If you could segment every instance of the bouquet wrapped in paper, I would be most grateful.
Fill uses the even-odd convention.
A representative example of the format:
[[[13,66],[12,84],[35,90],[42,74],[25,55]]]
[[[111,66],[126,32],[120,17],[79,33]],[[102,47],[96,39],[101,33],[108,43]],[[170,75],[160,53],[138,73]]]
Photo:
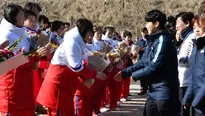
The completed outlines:
[[[37,48],[33,49],[26,53],[24,53],[24,56],[34,56],[38,50],[39,50],[40,46]],[[49,42],[45,47],[49,47],[50,45],[53,49],[57,49],[58,47],[59,46],[53,43]],[[52,52],[51,50],[50,52]]]
[[[18,39],[11,45],[7,48],[5,48],[9,45],[9,41],[6,41],[2,43],[3,46],[1,47],[3,47],[0,51],[0,62],[6,61],[7,60],[11,58],[17,54],[18,53],[13,53],[13,51],[15,48],[16,50],[19,44],[27,35],[26,35],[22,37],[21,37]]]
[[[0,50],[0,75],[5,73],[22,65],[28,62],[29,61],[27,57],[24,55],[25,51],[24,49],[20,49],[20,47],[17,51],[13,52],[13,50],[18,48],[19,44],[24,38],[28,36],[28,34],[26,35],[22,37],[21,37],[15,41],[12,45],[7,48],[3,49]]]
[[[114,51],[107,54],[107,58],[109,61],[109,62],[113,63],[117,62],[125,55],[129,52],[128,49],[129,48],[116,48],[118,49],[114,49]]]
[[[1,58],[0,67],[0,75],[1,75],[7,72],[20,66],[28,62],[29,61],[28,58],[21,54],[18,54],[7,51],[9,50],[5,50],[1,52],[3,52],[3,54],[0,58]]]
[[[112,49],[112,47],[108,44],[104,42],[102,43],[103,45],[102,46],[102,50],[99,52],[105,53],[105,54],[110,52]]]
[[[110,63],[104,59],[100,55],[99,56],[100,52],[98,53],[97,51],[97,53],[90,56],[88,56],[88,67],[92,69],[93,69],[98,72],[102,72],[108,67]],[[89,88],[94,84],[95,80],[93,79],[88,79],[84,78],[83,80],[83,84],[87,87]]]
[[[109,64],[110,63],[101,57],[97,55],[91,55],[93,56],[89,56],[88,59],[88,66],[91,68],[96,70],[97,71],[101,72],[105,70]]]
[[[37,31],[32,31],[27,29],[26,32],[29,34],[30,44],[32,48],[37,48],[37,46],[42,47],[46,45],[48,42],[49,44],[49,36],[45,33],[44,32],[39,30]]]

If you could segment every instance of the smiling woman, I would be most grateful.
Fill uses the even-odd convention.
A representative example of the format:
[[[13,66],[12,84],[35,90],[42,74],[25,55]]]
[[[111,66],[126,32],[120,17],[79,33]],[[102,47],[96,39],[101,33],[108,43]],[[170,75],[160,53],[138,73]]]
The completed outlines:
[[[24,64],[19,67],[8,72],[2,75],[0,75],[0,100],[1,104],[0,107],[0,111],[2,115],[25,116],[33,116],[34,110],[34,104],[32,80],[32,66],[34,63],[35,58],[29,58],[29,63]],[[9,41],[10,46],[11,45],[15,42],[21,37],[25,37],[26,33],[25,32],[25,28],[23,28],[24,18],[24,12],[22,7],[14,4],[9,4],[4,10],[4,18],[1,22],[0,27],[1,36],[0,43],[4,43],[5,41]],[[21,39],[23,40],[19,42],[18,49],[20,49],[24,48],[25,51],[28,52],[30,48],[30,46],[26,39]],[[14,49],[13,52],[17,51],[17,49]]]
[[[24,19],[24,12],[22,7],[17,5],[8,5],[7,8],[4,9],[4,18],[9,22],[14,25],[19,27],[23,27]]]

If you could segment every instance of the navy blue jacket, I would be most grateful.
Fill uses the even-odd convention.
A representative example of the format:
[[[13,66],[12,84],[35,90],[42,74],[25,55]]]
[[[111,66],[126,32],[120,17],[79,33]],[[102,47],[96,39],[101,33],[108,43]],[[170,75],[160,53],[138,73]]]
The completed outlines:
[[[177,53],[176,48],[172,42],[170,37],[168,33],[164,31],[159,31],[155,33],[148,36],[147,41],[147,45],[145,49],[145,51],[141,59],[135,64],[121,71],[123,77],[127,77],[132,76],[132,77],[135,81],[141,79],[146,79],[147,84],[148,82],[149,88],[148,95],[153,99],[157,100],[161,100],[178,99],[179,82],[178,77],[178,68]]]
[[[142,38],[138,38],[136,44],[138,46],[144,48],[146,47],[146,40],[145,40]],[[143,55],[144,51],[139,51],[139,59],[141,59]]]
[[[205,37],[203,37],[196,40],[196,44],[195,48],[196,50],[193,64],[192,69],[193,70],[192,77],[192,83],[189,85],[187,90],[183,99],[183,103],[181,104],[192,104],[196,109],[198,112],[198,108],[199,109],[205,113]]]

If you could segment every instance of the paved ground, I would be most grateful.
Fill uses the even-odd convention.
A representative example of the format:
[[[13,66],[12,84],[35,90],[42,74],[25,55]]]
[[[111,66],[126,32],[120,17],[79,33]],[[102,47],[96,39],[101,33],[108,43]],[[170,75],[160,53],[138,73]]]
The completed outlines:
[[[131,91],[130,89],[130,92],[132,96],[128,97],[130,98],[130,101],[127,101],[121,104],[120,104],[122,111],[118,111],[108,112],[104,113],[104,116],[142,116],[143,112],[143,110],[146,98],[145,100],[145,96],[137,96],[137,92],[139,91],[139,85],[136,85],[136,83],[134,84],[133,82],[130,87]]]
[[[139,92],[139,86],[138,82],[137,84],[135,83],[131,83],[130,90],[130,92],[132,96],[129,97],[130,101],[126,101],[126,102],[120,104],[121,109],[123,110],[121,111],[116,111],[102,113],[105,115],[103,116],[142,116],[143,112],[143,110],[146,98],[145,100],[145,96],[137,96],[137,92]],[[48,116],[46,115],[39,115],[42,116]]]

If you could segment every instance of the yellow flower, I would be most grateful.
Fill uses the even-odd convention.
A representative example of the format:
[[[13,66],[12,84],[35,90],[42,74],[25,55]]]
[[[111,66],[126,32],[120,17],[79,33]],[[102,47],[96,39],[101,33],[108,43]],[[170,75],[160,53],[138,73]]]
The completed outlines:
[[[56,49],[59,47],[58,45],[51,43],[50,44],[51,46]]]

